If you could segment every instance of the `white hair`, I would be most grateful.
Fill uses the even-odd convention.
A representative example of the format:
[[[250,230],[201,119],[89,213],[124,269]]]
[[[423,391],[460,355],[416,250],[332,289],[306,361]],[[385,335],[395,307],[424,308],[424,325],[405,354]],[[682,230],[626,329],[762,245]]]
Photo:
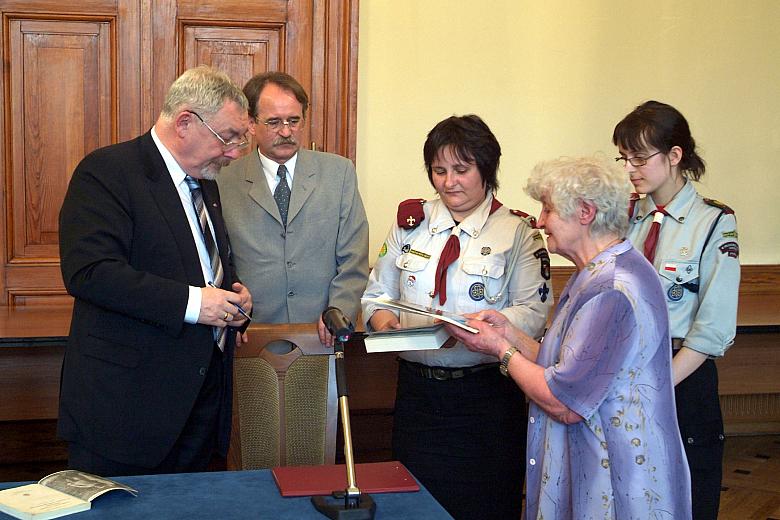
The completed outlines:
[[[543,200],[553,207],[562,218],[568,219],[574,216],[580,202],[587,202],[596,208],[596,216],[590,227],[591,233],[595,236],[614,234],[623,238],[628,231],[629,223],[628,211],[631,188],[628,176],[603,156],[573,158],[565,157],[540,163],[534,166],[524,191],[537,202]]]

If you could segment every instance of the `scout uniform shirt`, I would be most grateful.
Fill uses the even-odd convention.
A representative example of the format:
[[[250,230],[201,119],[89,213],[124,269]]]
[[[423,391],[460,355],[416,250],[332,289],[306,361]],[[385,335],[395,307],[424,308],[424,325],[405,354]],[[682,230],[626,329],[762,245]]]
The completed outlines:
[[[490,193],[483,202],[457,226],[445,204],[439,199],[421,203],[424,211],[404,227],[393,224],[369,278],[364,297],[369,298],[384,296],[460,314],[471,313],[487,309],[500,310],[516,326],[532,337],[539,338],[543,332],[553,299],[550,278],[549,258],[540,232],[532,227],[531,217],[521,218],[502,205],[491,211],[494,199]],[[431,366],[461,367],[496,362],[495,357],[469,351],[459,342],[455,347],[428,351],[413,351],[400,353],[403,359]],[[439,295],[433,296],[436,270],[443,247],[452,234],[459,236],[460,256],[447,268],[446,297],[445,305],[439,305]],[[426,317],[401,312],[400,321],[402,328],[430,324]],[[489,301],[500,292],[508,272],[513,244],[518,248],[517,260],[506,289],[493,304]],[[368,320],[378,308],[375,304],[363,303],[363,316],[370,331]]]
[[[701,198],[689,180],[665,208],[669,215],[663,218],[653,264],[660,276],[669,312],[671,337],[684,339],[683,344],[693,350],[714,357],[721,357],[733,343],[736,332],[737,298],[740,278],[738,235],[735,216],[732,210],[719,202]],[[637,202],[631,216],[628,237],[640,251],[653,221],[652,211],[657,207],[649,194]]]

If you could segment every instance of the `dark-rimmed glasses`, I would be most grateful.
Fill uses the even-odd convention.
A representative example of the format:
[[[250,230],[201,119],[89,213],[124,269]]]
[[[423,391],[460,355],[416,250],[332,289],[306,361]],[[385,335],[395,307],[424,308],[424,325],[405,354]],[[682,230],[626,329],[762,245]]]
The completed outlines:
[[[649,159],[662,152],[658,151],[646,157],[629,157],[631,158],[623,157],[616,157],[615,160],[617,162],[623,161],[622,167],[625,167],[627,161],[629,163],[635,167],[640,167],[646,165]]]
[[[273,118],[261,122],[265,125],[268,130],[275,132],[281,130],[285,125],[292,131],[297,130],[300,126],[302,121],[302,117],[291,117],[287,119]]]
[[[237,148],[242,148],[246,147],[250,143],[245,135],[242,140],[237,142],[233,141],[225,141],[199,114],[195,112],[190,110],[185,111],[196,116],[206,127],[221,143],[223,147],[223,151],[227,152]]]

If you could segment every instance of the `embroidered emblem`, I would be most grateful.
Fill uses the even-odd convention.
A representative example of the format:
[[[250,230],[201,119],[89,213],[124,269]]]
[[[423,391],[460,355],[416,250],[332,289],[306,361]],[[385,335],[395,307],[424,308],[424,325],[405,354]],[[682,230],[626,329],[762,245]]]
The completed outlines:
[[[411,288],[415,286],[416,284],[416,277],[413,275],[409,275],[406,282],[407,287]]]
[[[408,253],[411,249],[411,245],[407,243],[402,246],[401,251],[404,253]]]
[[[469,295],[473,301],[480,301],[484,299],[485,289],[485,285],[480,282],[475,282],[470,286],[469,291]]]
[[[491,248],[489,247],[482,247],[481,250],[481,254],[482,256],[486,256],[490,254],[491,252]]]
[[[667,293],[668,297],[670,301],[678,301],[682,299],[683,293],[683,287],[677,284],[673,284],[669,289]]]
[[[665,263],[663,269],[664,271],[671,272],[676,272],[677,268],[676,264],[670,263]]]
[[[549,292],[550,291],[546,283],[543,283],[543,286],[538,289],[538,292],[540,296],[540,299],[542,303],[546,302]]]
[[[727,255],[732,258],[738,258],[739,254],[739,245],[735,242],[727,242],[718,247],[721,253]]]
[[[409,216],[406,220],[406,223],[411,227],[415,225],[416,220],[413,216]]]
[[[378,257],[380,258],[384,257],[387,253],[387,245],[385,241],[380,249]]]
[[[430,259],[430,255],[426,253],[412,249],[411,248],[408,252],[411,254],[427,259]]]
[[[681,247],[679,252],[680,256],[682,256],[684,257],[689,255],[689,249],[686,247]]]
[[[738,232],[735,230],[730,231],[722,232],[722,236],[725,238],[732,238],[737,239],[738,237]]]
[[[534,252],[534,257],[540,260],[540,264],[541,274],[544,279],[549,280],[551,276],[550,273],[550,258],[548,253],[546,249],[542,248]]]

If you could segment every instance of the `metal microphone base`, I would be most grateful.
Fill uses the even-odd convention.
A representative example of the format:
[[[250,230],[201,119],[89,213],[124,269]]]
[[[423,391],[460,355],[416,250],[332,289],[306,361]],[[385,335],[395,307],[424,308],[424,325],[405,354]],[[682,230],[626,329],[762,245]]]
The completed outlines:
[[[321,513],[331,519],[336,520],[373,520],[376,509],[376,505],[370,495],[365,494],[361,494],[355,497],[348,498],[345,492],[335,492],[330,496],[315,496],[311,498],[314,507]]]

